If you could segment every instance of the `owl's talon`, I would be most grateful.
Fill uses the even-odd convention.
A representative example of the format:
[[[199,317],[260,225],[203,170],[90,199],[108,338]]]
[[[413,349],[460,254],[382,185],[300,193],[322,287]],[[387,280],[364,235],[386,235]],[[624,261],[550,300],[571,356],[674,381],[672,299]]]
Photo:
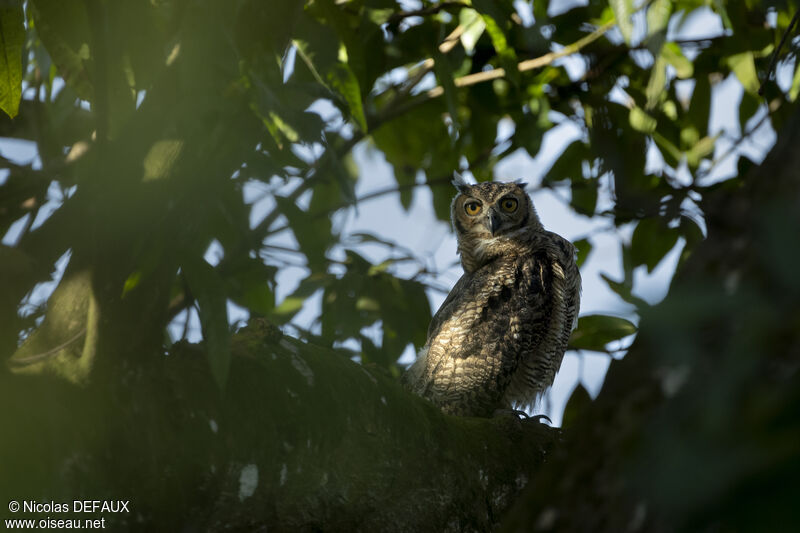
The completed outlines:
[[[531,417],[528,417],[530,420],[542,423],[542,419],[546,420],[548,425],[552,426],[552,421],[547,415],[541,414],[539,415],[535,415]]]
[[[531,418],[524,411],[513,409],[502,408],[496,409],[493,413],[493,417],[509,416],[513,416],[519,419],[526,419]],[[544,416],[543,414],[539,416]]]

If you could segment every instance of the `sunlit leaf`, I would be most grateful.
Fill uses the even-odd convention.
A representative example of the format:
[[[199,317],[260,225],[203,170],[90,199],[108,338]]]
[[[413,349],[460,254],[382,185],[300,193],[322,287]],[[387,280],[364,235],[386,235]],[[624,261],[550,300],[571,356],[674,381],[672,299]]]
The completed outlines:
[[[633,107],[630,111],[629,117],[630,125],[636,130],[645,133],[651,133],[655,131],[657,124],[656,119],[651,116],[639,107]]]
[[[356,78],[350,69],[347,64],[339,62],[334,65],[328,73],[328,79],[331,85],[338,93],[342,95],[347,103],[351,116],[359,127],[363,132],[367,132],[367,124],[363,106],[361,94],[358,82]]]
[[[754,56],[752,52],[748,51],[732,55],[726,59],[726,63],[736,76],[746,91],[752,94],[757,94],[760,85],[757,74],[754,61]]]
[[[659,102],[661,97],[665,90],[666,82],[666,69],[667,61],[660,55],[656,60],[651,70],[650,78],[649,78],[645,93],[647,98],[646,109],[651,110],[656,107]]]
[[[6,113],[10,118],[14,118],[18,113],[22,87],[22,49],[25,39],[24,16],[22,3],[11,2],[0,7],[0,109]]]
[[[670,42],[665,44],[662,48],[661,53],[661,57],[670,65],[675,68],[676,76],[681,79],[691,78],[694,73],[694,67],[692,62],[687,58],[685,56],[680,48],[680,46],[675,43]]]
[[[478,12],[471,8],[463,8],[459,13],[459,24],[465,28],[460,36],[460,40],[465,50],[469,53],[473,51],[478,40],[485,30],[486,25],[484,20]]]
[[[686,154],[688,163],[690,167],[695,168],[700,164],[701,159],[713,153],[716,142],[717,136],[711,137],[706,136],[696,142]]]
[[[650,49],[653,53],[657,53],[662,44],[666,34],[667,25],[669,21],[672,10],[673,0],[653,0],[647,9],[646,20],[647,18],[647,26],[648,44]],[[652,42],[655,40],[659,42]]]
[[[791,86],[789,92],[789,100],[793,102],[797,99],[797,97],[800,92],[800,61],[796,66]]]
[[[633,28],[631,17],[633,13],[633,0],[609,0],[609,4],[614,12],[617,24],[621,32],[626,43],[630,45]]]

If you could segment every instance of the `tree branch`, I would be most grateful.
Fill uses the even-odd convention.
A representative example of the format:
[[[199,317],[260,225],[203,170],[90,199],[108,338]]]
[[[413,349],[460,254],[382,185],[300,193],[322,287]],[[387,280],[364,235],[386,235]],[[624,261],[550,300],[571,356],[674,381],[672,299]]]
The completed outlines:
[[[784,33],[778,46],[775,50],[766,73],[765,77],[757,93],[763,97],[765,85],[769,80],[775,68],[779,54],[785,43],[789,35],[792,31],[800,16],[800,9],[798,9],[793,17]]]
[[[590,34],[558,51],[549,53],[539,57],[520,62],[517,66],[519,72],[524,72],[552,64],[557,59],[571,55],[579,51],[586,46],[599,38],[615,25],[615,21],[611,21],[598,28]],[[502,68],[496,68],[491,70],[470,74],[453,80],[456,87],[464,87],[505,77],[507,72]],[[441,85],[429,90],[426,94],[429,99],[438,97],[444,94],[444,90]]]
[[[390,24],[395,24],[406,18],[417,16],[422,17],[438,13],[444,10],[458,8],[471,7],[469,4],[451,1],[444,1],[426,8],[399,12],[391,15],[387,21]]]

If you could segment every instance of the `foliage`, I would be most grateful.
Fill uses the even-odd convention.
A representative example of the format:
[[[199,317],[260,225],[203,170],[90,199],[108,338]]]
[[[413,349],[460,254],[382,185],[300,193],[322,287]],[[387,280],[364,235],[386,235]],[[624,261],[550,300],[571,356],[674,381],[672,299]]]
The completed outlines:
[[[2,229],[25,219],[14,253],[39,267],[18,280],[2,307],[17,331],[31,328],[44,307],[20,319],[14,309],[60,255],[71,249],[72,264],[107,260],[103,274],[110,305],[125,304],[149,282],[169,297],[148,326],[161,330],[182,311],[197,309],[211,365],[223,385],[229,358],[227,300],[280,324],[288,323],[308,298],[322,293],[321,327],[303,334],[336,347],[348,339],[359,341],[362,358],[391,369],[407,343],[421,347],[429,316],[424,289],[431,276],[423,267],[412,279],[399,278],[393,244],[381,241],[390,262],[370,265],[332,221],[335,214],[356,205],[355,184],[364,180],[349,158],[355,145],[369,140],[393,167],[401,202],[408,209],[414,186],[430,186],[435,214],[446,221],[452,191],[447,183],[454,170],[469,171],[479,180],[492,179],[495,166],[519,149],[537,157],[545,134],[557,124],[572,122],[583,132],[556,160],[541,186],[570,191],[570,206],[585,217],[609,217],[617,227],[637,223],[630,245],[623,243],[625,281],[607,280],[613,290],[641,308],[645,302],[633,295],[633,270],[643,264],[650,272],[680,240],[688,248],[698,242],[701,199],[713,184],[708,179],[717,138],[708,128],[712,84],[731,74],[745,87],[739,115],[743,130],[759,108],[756,91],[779,32],[788,24],[785,8],[746,3],[713,6],[729,34],[685,41],[670,40],[668,21],[679,24],[701,6],[698,2],[661,0],[638,7],[629,2],[592,2],[559,13],[536,1],[533,21],[523,22],[510,1],[426,4],[412,11],[390,0],[213,3],[201,9],[188,0],[115,4],[40,0],[27,3],[27,33],[23,27],[22,4],[12,2],[4,11],[3,108],[12,118],[20,102],[20,71],[27,86],[20,119],[5,127],[7,136],[36,141],[42,168],[5,162],[8,172],[3,188]],[[275,276],[299,260],[307,274],[293,293],[275,302]],[[256,183],[274,199],[271,210],[251,223],[252,209],[242,194]],[[578,330],[576,348],[600,350],[613,338],[611,320],[605,333]],[[781,104],[793,96],[767,85],[773,124],[781,121]],[[52,196],[51,187],[61,190],[56,212],[33,229],[32,220]],[[222,246],[224,258],[211,266],[202,258],[212,241]],[[606,184],[614,191],[614,205],[601,210],[598,201]],[[342,117],[325,120],[319,112],[320,100],[334,106]],[[501,119],[514,123],[513,133],[505,140],[497,135]],[[582,74],[574,75],[560,57],[582,60]],[[769,9],[777,9],[777,27],[762,24]],[[381,343],[364,332],[376,324],[383,330]],[[281,248],[289,231],[297,245],[289,252]],[[584,262],[592,241],[579,242]],[[646,166],[648,152],[664,164]],[[748,28],[748,39],[737,38],[736,28]],[[679,88],[695,84],[689,97]],[[642,11],[647,23],[633,23]]]
[[[338,220],[361,202],[356,187],[370,181],[353,163],[354,148],[367,145],[391,164],[400,203],[408,210],[416,188],[429,188],[433,213],[447,221],[453,171],[469,172],[479,180],[493,179],[498,165],[516,153],[540,156],[547,133],[568,123],[578,131],[537,186],[554,190],[577,214],[600,222],[621,235],[622,280],[603,275],[609,288],[644,316],[653,311],[636,292],[635,272],[652,272],[676,246],[682,246],[679,273],[703,238],[708,198],[737,192],[751,163],[737,148],[765,123],[779,131],[800,91],[800,73],[792,46],[776,49],[797,8],[794,2],[701,2],[697,0],[591,1],[564,9],[556,3],[499,1],[415,2],[388,0],[101,1],[11,0],[0,4],[0,136],[34,144],[39,160],[19,163],[0,154],[0,230],[6,236],[0,251],[0,350],[15,373],[55,375],[76,383],[125,383],[129,375],[159,374],[163,357],[184,334],[166,333],[195,313],[202,328],[202,350],[217,386],[224,390],[231,364],[231,302],[302,337],[397,374],[396,360],[407,346],[421,347],[430,317],[427,291],[435,278],[418,255],[375,235],[345,235]],[[603,352],[636,331],[632,321],[595,314],[581,317],[572,347]],[[710,125],[717,90],[723,80],[737,80],[742,99],[728,104],[742,136],[728,140]],[[682,39],[675,31],[699,12],[722,25],[720,33]],[[321,300],[321,313],[311,331],[289,326],[300,310]],[[280,277],[299,264],[305,274],[296,289],[276,300]],[[778,69],[795,72],[789,83],[764,82],[772,76],[772,55],[779,57]],[[570,422],[590,403],[582,385],[571,403]],[[371,262],[359,247],[365,243],[383,248],[385,260]],[[580,264],[593,252],[593,235],[577,241]],[[719,166],[735,159],[737,175],[720,182]],[[269,207],[264,214],[251,200],[253,190],[259,190]],[[400,263],[419,266],[411,275],[401,275]],[[69,263],[63,275],[52,275],[55,264]],[[219,261],[206,259],[214,248],[222,251]]]

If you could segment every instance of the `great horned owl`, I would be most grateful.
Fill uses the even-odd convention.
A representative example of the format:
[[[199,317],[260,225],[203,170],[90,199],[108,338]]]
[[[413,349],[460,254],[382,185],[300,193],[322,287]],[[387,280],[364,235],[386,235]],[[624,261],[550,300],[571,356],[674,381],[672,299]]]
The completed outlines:
[[[545,231],[523,184],[490,182],[468,185],[462,181],[455,181],[458,192],[451,205],[451,218],[457,236],[459,253],[464,272],[431,321],[426,343],[415,362],[403,376],[403,382],[413,392],[431,401],[447,413],[465,416],[490,416],[498,409],[528,409],[552,383],[559,368],[579,310],[581,279],[575,260],[575,247],[556,233]]]

